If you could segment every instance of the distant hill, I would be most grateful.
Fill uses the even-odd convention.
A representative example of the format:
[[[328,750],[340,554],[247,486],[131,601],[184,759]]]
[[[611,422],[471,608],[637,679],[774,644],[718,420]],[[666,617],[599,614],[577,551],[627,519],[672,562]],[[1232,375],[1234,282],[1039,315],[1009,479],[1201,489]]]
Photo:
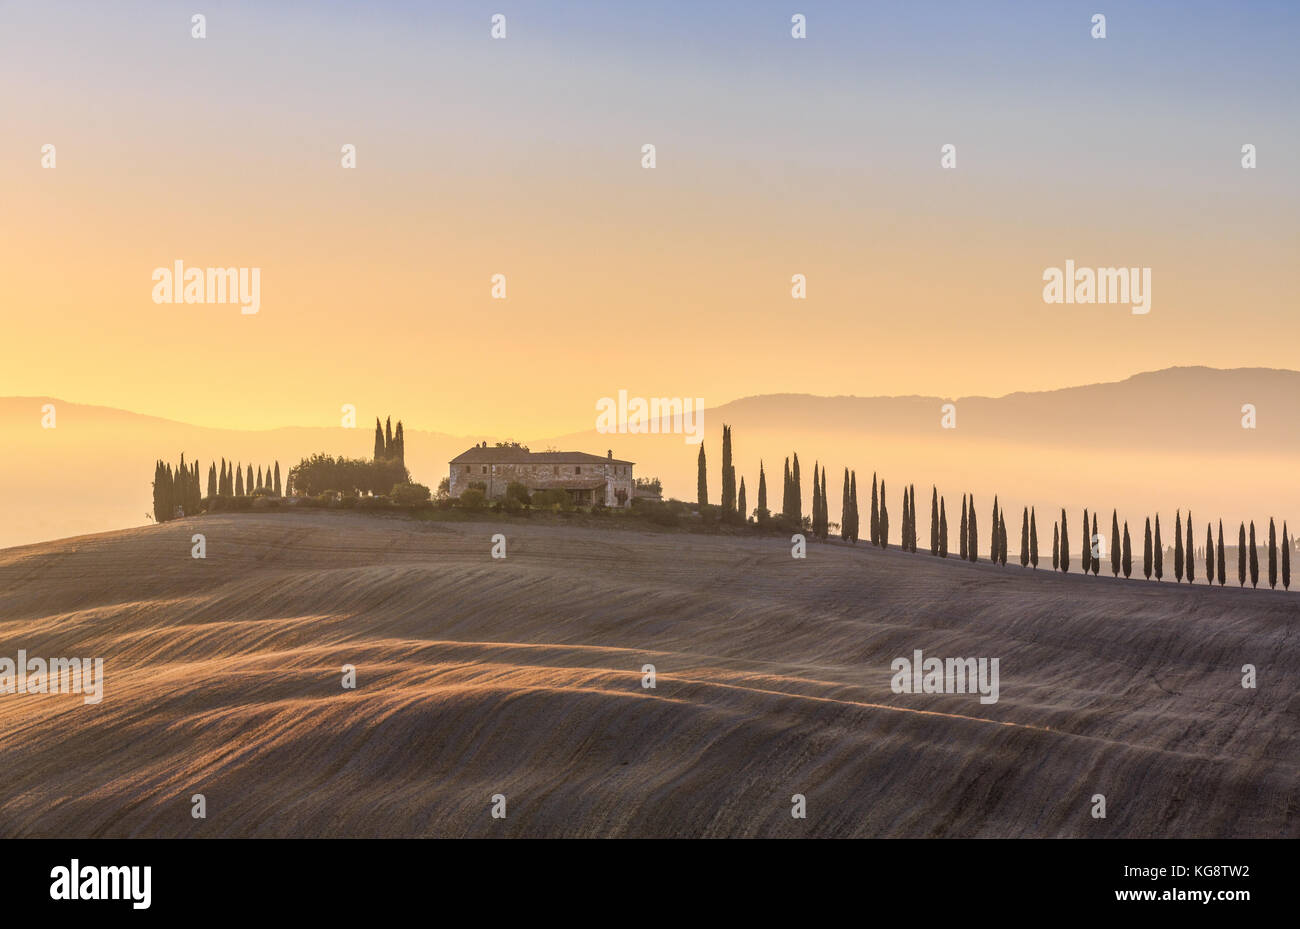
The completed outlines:
[[[1295,474],[1300,458],[1300,372],[1280,369],[1180,367],[1135,375],[1122,381],[997,397],[825,397],[791,394],[746,397],[705,411],[711,500],[720,492],[721,424],[732,425],[738,478],[744,477],[750,509],[757,504],[759,459],[767,467],[769,504],[780,508],[782,459],[793,451],[799,452],[807,511],[814,461],[829,463],[828,492],[832,521],[838,520],[844,467],[856,468],[865,515],[873,470],[887,481],[895,527],[902,510],[897,495],[905,481],[916,483],[923,544],[927,541],[930,485],[937,484],[955,513],[962,493],[972,491],[986,526],[996,492],[1015,537],[1021,506],[1035,505],[1048,525],[1060,506],[1070,507],[1072,532],[1084,505],[1108,512],[1115,507],[1138,528],[1148,511],[1193,507],[1201,541],[1204,519],[1223,517],[1228,528],[1241,519],[1300,518]],[[261,431],[211,429],[113,409],[40,398],[0,398],[0,435],[8,452],[0,461],[0,547],[144,523],[155,457],[209,460],[224,455],[263,466],[279,458],[283,471],[313,451],[368,457],[372,447],[372,419],[355,429],[290,427]],[[661,477],[665,494],[694,501],[697,447],[672,434],[598,434],[593,403],[590,430],[525,440],[535,451],[549,447],[605,453],[636,461],[636,475]],[[406,421],[407,463],[415,479],[436,488],[449,459],[479,441],[506,438],[489,433],[460,437],[426,430]],[[40,407],[48,401],[57,404],[58,429],[40,429]],[[956,429],[940,428],[943,403],[956,406]],[[1242,429],[1242,405],[1256,408],[1257,429]]]

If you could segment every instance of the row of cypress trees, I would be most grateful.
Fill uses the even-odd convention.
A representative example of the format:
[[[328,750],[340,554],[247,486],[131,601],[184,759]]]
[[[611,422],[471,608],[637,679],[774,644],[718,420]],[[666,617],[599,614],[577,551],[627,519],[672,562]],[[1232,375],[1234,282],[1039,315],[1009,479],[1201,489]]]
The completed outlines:
[[[1267,547],[1268,584],[1275,589],[1278,579],[1289,591],[1292,538],[1284,521],[1279,545],[1274,520],[1270,517]],[[743,476],[737,500],[731,426],[723,425],[722,511],[747,517]],[[795,527],[803,527],[801,474],[797,451],[785,459],[781,516]],[[1197,550],[1194,544],[1190,510],[1184,534],[1181,510],[1175,522],[1174,573],[1177,582],[1195,580]],[[885,483],[873,473],[869,541],[880,548],[889,547],[889,521]],[[855,471],[845,468],[840,526],[840,539],[856,544],[860,534]],[[823,541],[830,535],[825,468],[814,462],[812,510],[809,521],[813,536]],[[1110,557],[1113,576],[1132,576],[1132,545],[1126,520],[1121,531],[1117,510],[1112,511]],[[1259,583],[1259,558],[1254,521],[1250,521],[1248,545],[1246,522],[1239,528],[1238,579],[1243,588],[1248,574],[1253,588]],[[973,495],[963,495],[959,536],[959,558],[978,562],[978,523]],[[930,525],[930,554],[946,558],[949,552],[946,502],[932,486]],[[1143,557],[1143,576],[1163,579],[1164,557],[1158,513],[1153,527],[1150,517],[1146,521]],[[1096,575],[1100,573],[1101,550],[1097,514],[1083,511],[1082,571]],[[1208,524],[1203,555],[1207,582],[1227,584],[1223,527],[1220,519],[1216,562],[1212,524]],[[1023,508],[1019,565],[1036,569],[1039,561],[1036,512],[1033,507]],[[995,496],[992,510],[989,561],[1005,566],[1009,557],[1005,513]],[[900,546],[904,551],[917,552],[917,522],[914,484],[904,488]],[[1053,525],[1053,569],[1068,573],[1071,563],[1066,511],[1062,509],[1060,522]],[[708,504],[705,449],[702,443],[698,457],[698,503]],[[757,510],[760,521],[768,517],[765,468],[761,461]]]
[[[1275,589],[1280,577],[1283,588],[1289,590],[1292,541],[1285,520],[1279,545],[1274,519],[1270,517],[1267,546],[1268,584]],[[1192,515],[1189,510],[1184,534],[1181,511],[1177,511],[1173,552],[1175,581],[1181,583],[1185,576],[1189,585],[1195,581],[1197,553],[1193,534]],[[1205,546],[1199,553],[1203,558],[1207,583],[1224,586],[1228,581],[1223,523],[1218,522],[1217,559],[1213,524],[1207,523]],[[1253,589],[1259,582],[1259,558],[1255,524],[1250,521],[1248,543],[1246,522],[1240,524],[1237,549],[1239,585],[1244,587],[1248,573]],[[1142,570],[1148,580],[1154,575],[1158,582],[1164,578],[1164,548],[1158,513],[1153,526],[1151,518],[1145,520]],[[1133,569],[1131,540],[1127,520],[1123,524],[1122,535],[1116,510],[1112,515],[1110,555],[1112,575],[1130,577]],[[1096,515],[1092,517],[1090,534],[1087,509],[1083,515],[1085,531],[1081,560],[1084,573],[1099,574],[1100,555],[1094,555],[1094,548],[1100,549]],[[1053,569],[1069,572],[1070,560],[1066,512],[1062,510],[1060,526],[1054,529]]]
[[[228,497],[251,495],[259,491],[269,492],[275,496],[282,496],[282,489],[280,467],[278,460],[274,465],[274,470],[269,466],[264,470],[259,465],[255,478],[252,464],[247,465],[246,474],[242,464],[228,464],[223,457],[219,474],[215,464],[211,466],[208,474],[207,497],[219,496]]]
[[[379,418],[376,418],[373,458],[377,461],[388,459],[394,459],[404,468],[404,434],[402,421],[398,421],[395,433],[390,415],[386,420],[385,428],[381,429]]]

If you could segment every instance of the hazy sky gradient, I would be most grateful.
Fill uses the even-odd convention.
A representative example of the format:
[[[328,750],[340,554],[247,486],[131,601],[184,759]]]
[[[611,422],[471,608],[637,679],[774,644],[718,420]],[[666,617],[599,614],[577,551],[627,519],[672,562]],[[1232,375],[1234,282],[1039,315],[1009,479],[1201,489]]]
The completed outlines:
[[[209,38],[193,40],[185,4],[0,3],[0,185],[3,191],[0,395],[51,395],[217,426],[334,425],[343,402],[435,431],[537,436],[590,426],[599,396],[702,396],[710,406],[755,393],[974,395],[1110,380],[1172,364],[1297,367],[1300,141],[1295,102],[1300,11],[1293,3],[1066,3],[714,4],[492,3],[204,3]],[[1070,257],[1079,264],[1153,267],[1152,314],[1133,317],[1126,307],[1043,305],[1041,273]],[[179,258],[191,266],[260,266],[262,313],[243,317],[235,306],[154,305],[150,272]],[[790,300],[790,274],[808,274],[809,300]],[[489,300],[489,277],[508,275],[509,300]],[[789,39],[792,12],[808,15],[809,39]],[[509,17],[509,39],[489,39],[491,13]],[[1109,38],[1089,38],[1091,14],[1107,13]],[[940,170],[939,147],[957,144],[958,169]],[[1241,170],[1239,148],[1258,145],[1259,169]],[[341,144],[358,146],[358,169],[339,168]],[[642,143],[658,145],[658,168],[640,168]],[[40,168],[40,146],[57,145],[58,169]]]

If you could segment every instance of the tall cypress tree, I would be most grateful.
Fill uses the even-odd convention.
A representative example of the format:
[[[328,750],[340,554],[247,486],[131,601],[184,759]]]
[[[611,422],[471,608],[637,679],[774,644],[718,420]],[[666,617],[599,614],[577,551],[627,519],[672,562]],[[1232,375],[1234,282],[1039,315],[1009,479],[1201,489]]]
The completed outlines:
[[[850,537],[851,525],[851,516],[850,512],[851,498],[849,470],[846,466],[844,470],[844,476],[842,496],[842,508],[840,535],[843,541],[848,541]]]
[[[722,441],[721,500],[721,506],[724,514],[735,512],[737,504],[732,459],[731,437],[730,427],[724,424]]]
[[[1268,536],[1268,580],[1270,589],[1275,589],[1277,581],[1277,541],[1274,520],[1270,517]]]
[[[1028,506],[1023,509],[1022,523],[1020,564],[1022,568],[1028,566],[1030,558],[1029,551],[1029,515]]]
[[[879,514],[877,484],[877,474],[873,471],[870,523],[870,542],[874,545],[878,544],[879,528]]]
[[[264,479],[260,465],[257,471],[255,489],[260,491],[264,486]]]
[[[1060,526],[1061,530],[1060,535],[1060,570],[1064,573],[1068,573],[1070,561],[1069,550],[1067,516],[1064,508],[1062,508]]]
[[[1007,561],[1007,535],[1005,517],[1005,510],[999,510],[999,564],[1005,568]]]
[[[1194,578],[1195,570],[1194,566],[1195,558],[1194,554],[1193,523],[1192,513],[1189,508],[1186,532],[1186,570],[1187,580],[1189,584],[1194,583]]]
[[[1175,540],[1174,561],[1176,582],[1182,582],[1183,570],[1184,556],[1180,512],[1176,510]]]
[[[902,497],[902,514],[900,526],[900,550],[909,552],[908,534],[909,516],[908,512],[909,504],[908,495],[906,486],[905,485]]]
[[[697,458],[697,503],[702,510],[708,503],[706,461],[705,445],[701,441],[699,452]]]
[[[1154,572],[1157,582],[1161,581],[1163,576],[1163,547],[1161,539],[1160,526],[1158,514],[1156,514],[1154,526],[1154,545],[1153,550],[1154,568]]]
[[[1000,511],[997,494],[995,497],[992,513],[990,548],[990,561],[996,565],[999,561],[1000,549],[999,526],[999,517]]]
[[[276,497],[282,496],[282,489],[280,467],[277,459],[274,468],[274,492]]]
[[[242,465],[236,464],[235,470],[236,474],[235,491],[234,489],[235,496],[244,496],[244,486]]]
[[[1253,520],[1250,523],[1249,545],[1250,549],[1249,556],[1250,576],[1253,589],[1257,587],[1259,572],[1258,556],[1255,532],[1255,526]]]
[[[818,463],[815,459],[813,477],[813,489],[811,523],[812,533],[815,538],[820,538],[820,501],[819,496],[820,490],[820,486],[818,474]]]
[[[1239,530],[1238,561],[1240,587],[1244,587],[1246,572],[1247,557],[1246,546],[1245,524],[1241,523]]]
[[[1143,568],[1145,577],[1148,581],[1152,576],[1153,548],[1151,526],[1151,521],[1149,517],[1146,520],[1144,547],[1144,551]]]
[[[802,526],[803,517],[802,512],[802,496],[799,460],[796,452],[793,456],[791,493],[794,510],[793,514],[797,525]]]
[[[1113,577],[1117,577],[1121,568],[1121,546],[1117,510],[1113,509],[1112,520],[1111,547],[1111,557]]]
[[[217,496],[217,482],[216,465],[214,461],[210,466],[208,474],[207,487],[207,495],[210,499]]]
[[[395,430],[394,443],[395,447],[393,456],[396,460],[400,468],[405,468],[404,457],[404,437],[403,424],[400,419]]]
[[[740,482],[738,493],[738,497],[737,512],[742,522],[747,520],[746,512],[747,505],[744,479],[742,475]]]
[[[943,498],[940,499],[939,520],[939,556],[946,559],[948,555],[948,531],[946,519],[946,510]]]
[[[1222,588],[1226,583],[1226,555],[1222,521],[1220,518],[1218,528],[1217,551],[1217,571],[1219,584]]]
[[[820,515],[821,537],[822,541],[825,541],[829,533],[829,513],[827,496],[826,477],[826,469],[822,469],[821,479],[820,502]]]
[[[391,420],[391,416],[386,418],[385,427],[384,456],[386,458],[392,457],[394,452],[392,427]]]
[[[885,485],[883,478],[880,483],[880,499],[879,528],[879,544],[882,549],[887,549],[888,545],[889,525]]]
[[[973,495],[972,493],[970,500],[970,510],[968,520],[968,539],[967,546],[971,562],[974,563],[978,562],[978,537],[976,511]]]
[[[1060,537],[1058,524],[1054,522],[1053,531],[1053,571],[1058,570],[1060,565],[1060,556],[1059,543]]]
[[[1030,512],[1030,563],[1035,571],[1039,562],[1038,551],[1038,546],[1036,526],[1036,514],[1034,509],[1031,505]]]
[[[964,561],[968,559],[968,510],[967,497],[963,493],[961,518],[960,527],[960,559]]]
[[[383,433],[379,418],[377,416],[376,420],[373,457],[376,462],[385,458],[385,446]]]
[[[851,516],[851,530],[849,538],[852,543],[856,545],[859,539],[860,519],[856,486],[856,471],[852,471],[850,476]]]
[[[253,480],[253,472],[251,462],[247,467],[247,475],[245,483],[245,490],[246,494],[251,495],[254,489]]]
[[[758,491],[757,516],[760,523],[768,516],[767,507],[767,492],[765,476],[762,459],[760,459],[760,481]]]
[[[1290,555],[1292,543],[1288,534],[1287,524],[1284,520],[1282,535],[1282,552],[1281,556],[1282,566],[1282,580],[1284,589],[1289,591],[1290,573]]]
[[[930,549],[932,556],[937,556],[939,551],[939,517],[938,504],[937,485],[932,485],[932,501],[930,525]]]
[[[1131,548],[1129,530],[1126,520],[1123,527],[1122,557],[1121,566],[1126,579],[1131,576],[1132,563]]]

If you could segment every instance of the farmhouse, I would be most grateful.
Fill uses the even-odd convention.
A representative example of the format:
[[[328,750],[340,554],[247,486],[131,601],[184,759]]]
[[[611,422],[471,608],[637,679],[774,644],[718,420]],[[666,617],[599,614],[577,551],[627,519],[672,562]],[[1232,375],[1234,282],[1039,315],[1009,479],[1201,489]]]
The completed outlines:
[[[530,492],[558,489],[565,490],[576,505],[603,505],[613,507],[630,507],[633,494],[633,462],[614,458],[610,449],[605,457],[582,452],[532,452],[525,447],[516,445],[492,446],[483,443],[467,450],[449,462],[449,494],[456,498],[472,486],[479,486],[488,498],[504,497],[508,484],[517,482],[527,487]]]

